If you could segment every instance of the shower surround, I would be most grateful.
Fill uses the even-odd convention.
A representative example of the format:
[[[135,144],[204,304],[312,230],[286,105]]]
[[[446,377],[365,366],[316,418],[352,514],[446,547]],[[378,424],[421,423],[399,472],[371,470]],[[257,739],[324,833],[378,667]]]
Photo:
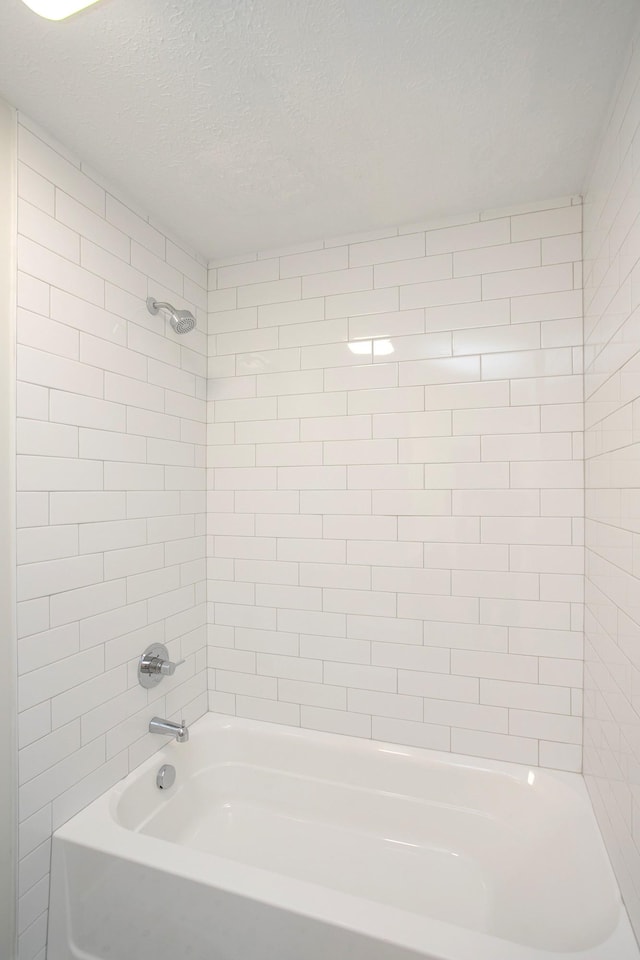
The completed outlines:
[[[208,566],[210,706],[215,711],[321,730],[568,770],[581,770],[583,545],[581,204],[578,197],[339,239],[212,265],[209,273]]]
[[[17,378],[18,521],[19,813],[19,960],[44,960],[51,832],[153,753],[163,741],[145,732],[152,714],[194,720],[207,710],[205,613],[206,267],[104,186],[100,179],[24,119],[19,126]],[[138,686],[135,668],[140,652],[157,639],[166,642],[173,658],[187,661],[152,694]],[[164,319],[147,314],[146,296],[185,302],[198,316],[201,328],[187,338],[175,336]]]
[[[584,758],[584,774],[635,931],[640,931],[640,704],[637,697],[640,686],[639,534],[640,528],[638,417],[640,398],[640,284],[640,50],[637,34],[622,76],[585,199],[584,233],[586,563]]]
[[[568,770],[580,770],[582,661],[582,441],[581,203],[574,198],[319,243],[211,266],[207,267],[24,118],[19,129],[18,348],[18,568],[20,780],[20,960],[44,960],[51,832],[148,757],[162,744],[145,732],[152,714],[194,721],[209,708],[220,713]],[[137,657],[157,639],[187,662],[150,698],[136,683]],[[198,329],[183,338],[145,308],[148,295],[192,309]],[[205,511],[209,526],[205,589]]]

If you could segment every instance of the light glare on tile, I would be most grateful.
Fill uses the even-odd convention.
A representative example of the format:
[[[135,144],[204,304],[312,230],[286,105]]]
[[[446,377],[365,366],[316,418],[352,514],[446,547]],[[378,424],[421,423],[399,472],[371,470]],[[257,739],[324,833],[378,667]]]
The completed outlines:
[[[22,0],[35,13],[44,18],[51,20],[62,20],[99,1],[97,0]]]
[[[394,348],[392,342],[387,339],[373,340],[373,352],[375,356],[379,356],[388,355],[394,352]]]
[[[372,340],[361,340],[359,341],[353,341],[348,343],[348,346],[351,352],[357,355],[371,354],[372,344]]]

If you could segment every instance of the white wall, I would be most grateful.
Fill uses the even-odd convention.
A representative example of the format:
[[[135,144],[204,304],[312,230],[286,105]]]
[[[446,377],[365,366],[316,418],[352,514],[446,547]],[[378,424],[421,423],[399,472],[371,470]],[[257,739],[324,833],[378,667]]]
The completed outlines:
[[[640,799],[638,773],[640,758],[640,565],[640,496],[640,442],[640,132],[640,46],[636,36],[602,142],[585,201],[585,381],[586,569],[584,773],[635,930],[640,935]]]
[[[15,359],[16,187],[16,113],[0,99],[0,426],[0,586],[0,728],[3,732],[0,745],[0,830],[0,955],[8,960],[13,960],[15,953],[15,911],[17,839],[16,810],[17,776],[16,753],[17,736],[16,709],[15,596]]]
[[[102,185],[98,178],[24,121],[19,127],[18,292],[18,612],[20,823],[19,960],[44,960],[50,833],[165,742],[145,732],[152,714],[192,721],[205,711],[205,484],[206,270],[202,263]],[[154,640],[166,641],[174,658],[186,657],[186,663],[151,694],[137,685],[136,662],[143,649]],[[178,339],[161,317],[150,317],[144,304],[147,294],[196,311],[202,328]]]
[[[368,236],[344,238],[211,266],[209,290],[210,357],[209,496],[210,705],[214,710],[319,729],[572,770],[581,768],[583,546],[581,205],[567,200],[456,219],[448,224],[417,224]]]

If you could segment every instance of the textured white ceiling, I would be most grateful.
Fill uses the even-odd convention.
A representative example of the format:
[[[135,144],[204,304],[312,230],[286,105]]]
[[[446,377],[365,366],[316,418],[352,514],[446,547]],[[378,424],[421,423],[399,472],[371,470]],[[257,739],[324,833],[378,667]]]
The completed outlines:
[[[18,0],[2,0],[0,7],[0,92],[209,258],[482,208],[579,192],[639,9],[637,0],[104,0],[73,19],[54,24],[36,17]]]

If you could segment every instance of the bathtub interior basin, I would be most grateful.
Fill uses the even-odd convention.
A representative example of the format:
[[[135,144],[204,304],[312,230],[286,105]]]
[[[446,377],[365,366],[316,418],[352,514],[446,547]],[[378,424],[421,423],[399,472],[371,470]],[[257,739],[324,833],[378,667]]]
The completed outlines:
[[[204,887],[355,932],[418,956],[448,960],[529,960],[564,956],[625,960],[639,957],[581,777],[210,715],[194,726],[189,744],[172,744],[64,827],[54,839],[54,872],[59,861],[66,888],[65,923],[52,922],[52,934],[74,944],[73,927],[83,930],[82,952],[59,955],[118,958],[118,953],[87,951],[87,920],[97,908],[84,900],[84,921],[73,920],[71,864],[82,874],[88,854],[115,857],[110,867],[120,877],[127,862],[147,867],[165,886],[186,881]],[[154,778],[163,761],[176,767],[176,782],[169,790],[158,791]],[[352,944],[344,958],[357,955]],[[101,888],[98,900],[110,896]]]

